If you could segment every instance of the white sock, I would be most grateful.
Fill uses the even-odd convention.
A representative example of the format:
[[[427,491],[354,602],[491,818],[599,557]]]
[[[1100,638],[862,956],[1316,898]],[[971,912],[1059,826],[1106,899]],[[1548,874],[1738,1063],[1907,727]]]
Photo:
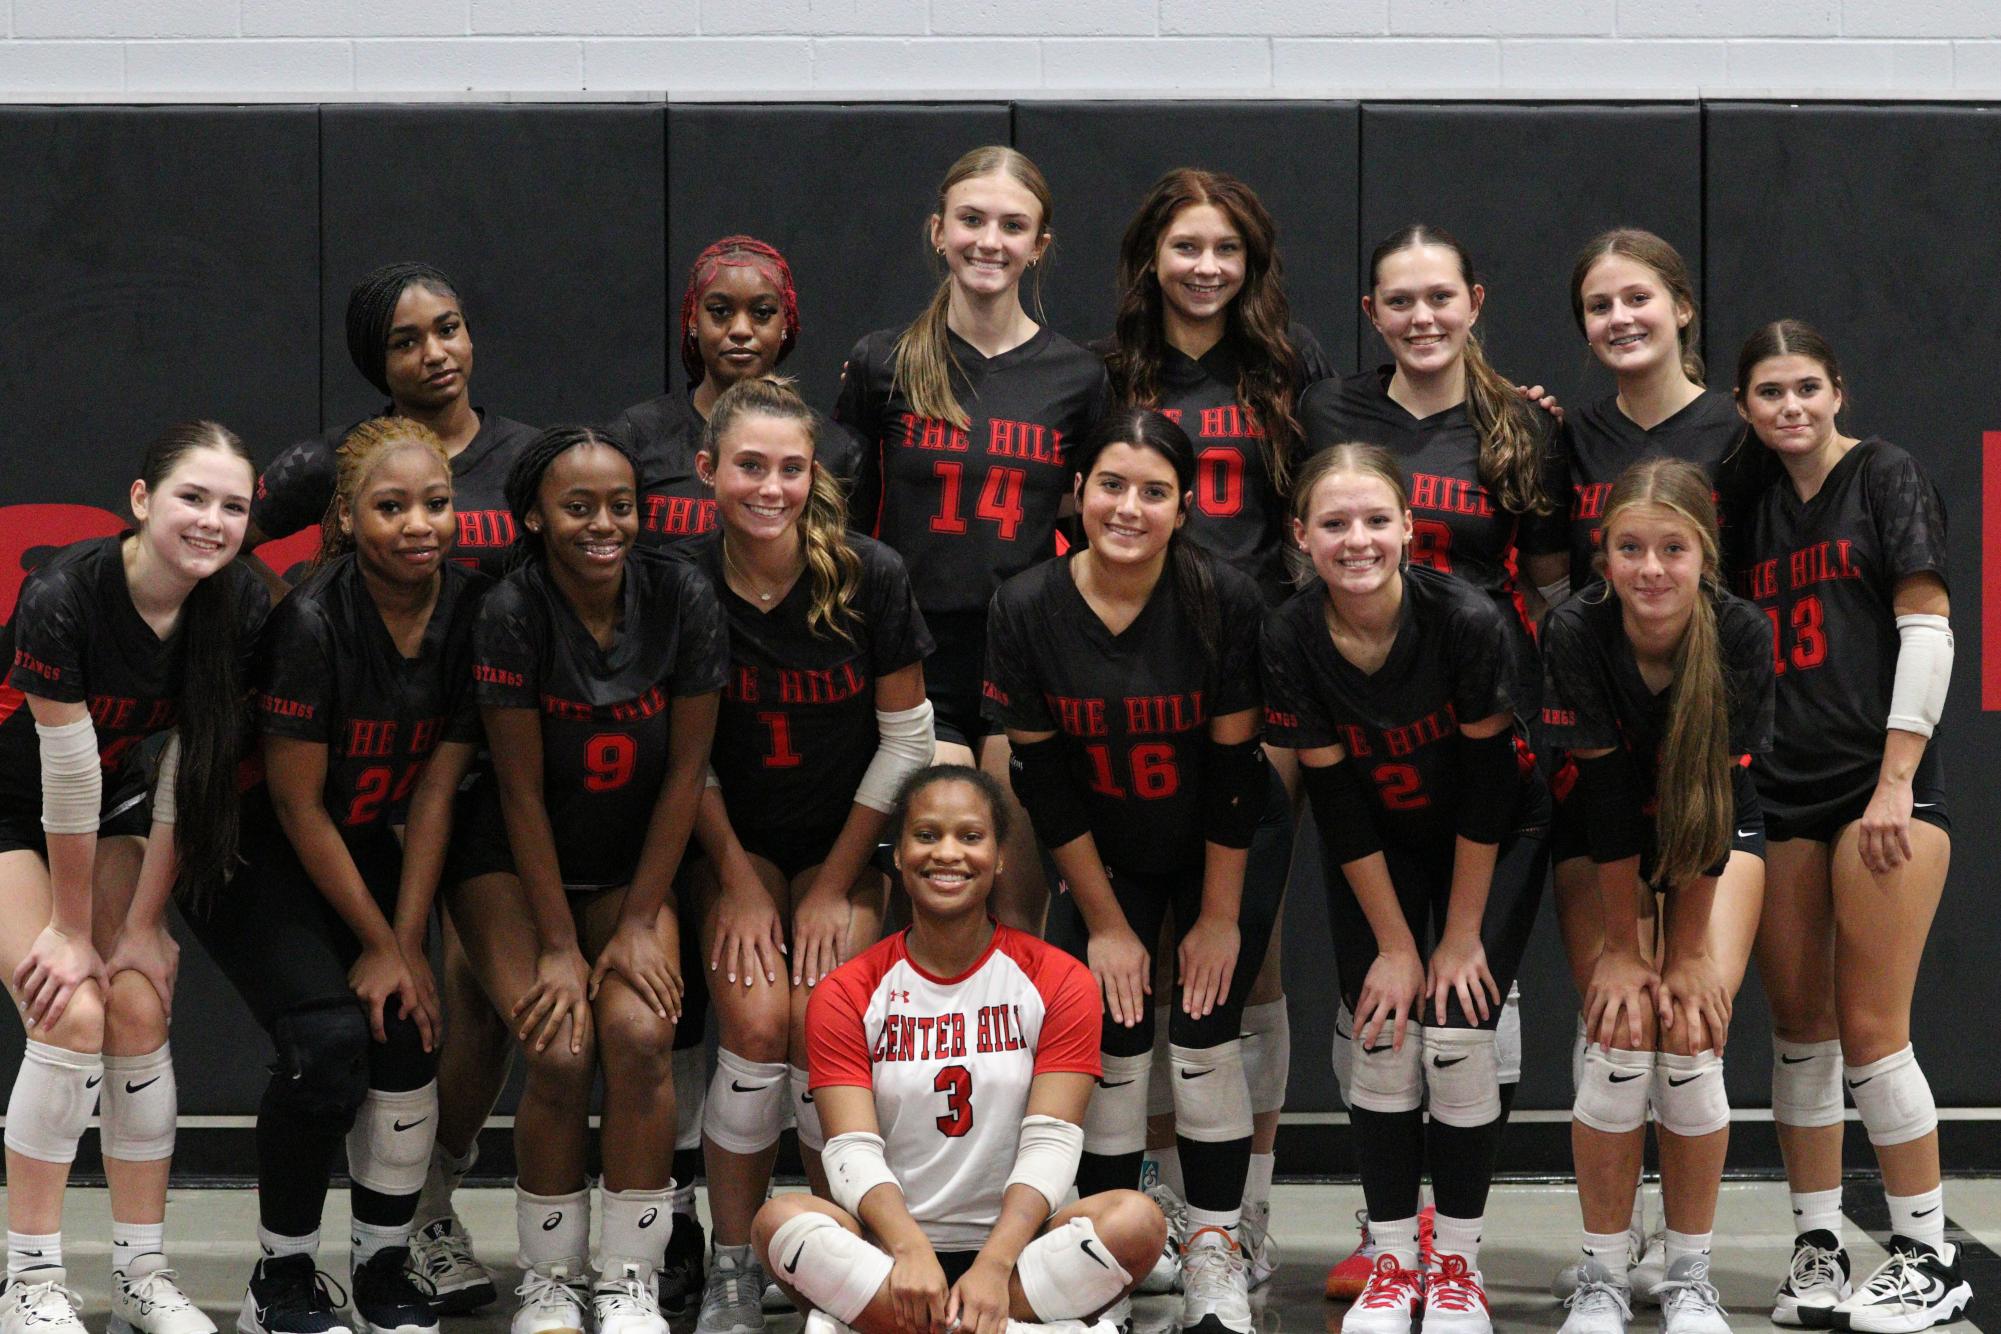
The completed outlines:
[[[652,1274],[664,1263],[664,1252],[671,1226],[670,1186],[655,1190],[600,1191],[601,1230],[597,1270],[602,1275],[616,1275],[625,1266],[637,1266]]]
[[[1925,1243],[1936,1252],[1943,1248],[1945,1219],[1941,1186],[1917,1195],[1903,1196],[1885,1195],[1892,1233]]]
[[[1664,1232],[1665,1262],[1668,1269],[1672,1269],[1677,1260],[1688,1257],[1709,1255],[1712,1247],[1713,1232],[1698,1234],[1688,1234],[1669,1229]]]
[[[120,1222],[114,1219],[112,1225],[112,1268],[115,1275],[131,1273],[133,1263],[143,1257],[163,1255],[164,1237],[164,1223],[141,1224]]]
[[[1463,1258],[1469,1270],[1477,1270],[1484,1222],[1484,1217],[1466,1218],[1455,1218],[1434,1211],[1433,1250],[1438,1256],[1455,1255]]]
[[[1582,1234],[1582,1249],[1584,1256],[1600,1265],[1618,1282],[1625,1283],[1631,1257],[1630,1250],[1630,1233],[1624,1231],[1607,1234],[1598,1234],[1587,1231]]]
[[[1255,1206],[1262,1207],[1269,1204],[1276,1154],[1271,1152],[1263,1153],[1253,1152],[1250,1156],[1243,1201],[1247,1207]]]
[[[1146,1150],[1145,1157],[1154,1161],[1157,1165],[1160,1180],[1179,1197],[1185,1199],[1186,1191],[1179,1153],[1178,1145],[1171,1145],[1165,1148]]]
[[[299,1236],[288,1236],[271,1232],[260,1225],[257,1230],[257,1239],[263,1256],[271,1258],[293,1255],[316,1255],[320,1239],[318,1230]]]
[[[411,1229],[409,1225],[381,1225],[365,1223],[357,1219],[350,1222],[351,1251],[350,1256],[351,1269],[358,1269],[379,1252],[385,1249],[407,1246]]]
[[[1644,1179],[1636,1185],[1629,1228],[1633,1235],[1644,1238],[1648,1236],[1647,1222],[1646,1187]]]
[[[455,1155],[440,1143],[434,1145],[425,1181],[420,1191],[413,1220],[418,1225],[453,1215],[453,1194],[477,1158],[477,1141],[464,1158]]]
[[[1843,1228],[1842,1201],[1842,1188],[1838,1186],[1828,1190],[1813,1192],[1790,1192],[1795,1235],[1817,1230],[1827,1231],[1839,1238]]]
[[[1370,1217],[1369,1230],[1378,1254],[1393,1254],[1402,1268],[1412,1270],[1418,1269],[1418,1218],[1412,1217],[1386,1222]]]
[[[579,1278],[584,1274],[590,1234],[590,1199],[588,1187],[560,1196],[538,1196],[515,1186],[519,1264],[524,1268],[536,1268],[546,1273],[555,1266],[563,1266],[571,1277]]]
[[[1187,1211],[1189,1236],[1205,1227],[1219,1229],[1233,1241],[1238,1240],[1238,1230],[1241,1220],[1241,1207],[1225,1211],[1202,1210],[1190,1206]]]
[[[8,1235],[7,1275],[10,1280],[34,1270],[64,1267],[61,1232],[51,1234],[22,1234],[9,1230]]]

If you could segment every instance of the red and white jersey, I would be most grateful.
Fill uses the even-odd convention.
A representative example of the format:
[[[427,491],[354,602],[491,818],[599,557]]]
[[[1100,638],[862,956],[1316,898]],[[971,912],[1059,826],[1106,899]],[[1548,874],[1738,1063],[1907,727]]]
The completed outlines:
[[[984,1245],[999,1214],[1034,1076],[1052,1071],[1100,1075],[1100,1002],[1091,973],[1076,959],[1036,938],[997,923],[989,947],[965,974],[945,979],[926,973],[908,954],[905,932],[895,933],[835,971],[817,986],[808,1005],[806,1036],[812,1089],[848,1084],[871,1089],[889,1166],[901,1186],[910,1213],[937,1250],[972,1250]]]

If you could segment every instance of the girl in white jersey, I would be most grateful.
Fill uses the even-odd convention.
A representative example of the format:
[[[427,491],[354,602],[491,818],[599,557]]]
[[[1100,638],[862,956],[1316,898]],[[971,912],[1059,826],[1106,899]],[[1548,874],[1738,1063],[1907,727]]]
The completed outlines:
[[[1093,1316],[1123,1299],[1161,1250],[1166,1224],[1150,1199],[1130,1189],[1103,1192],[1064,1209],[1082,1147],[1081,1120],[1100,1068],[1098,992],[1087,969],[1068,955],[994,920],[986,911],[1007,833],[1008,808],[994,779],[972,768],[938,765],[911,778],[894,817],[896,863],[912,906],[912,927],[886,939],[821,980],[806,1013],[811,1089],[827,1139],[822,1155],[834,1203],[798,1193],[775,1197],[756,1216],[752,1237],[768,1273],[814,1311],[815,1323],[838,1322],[867,1334],[953,1329],[969,1334],[996,1334]]]

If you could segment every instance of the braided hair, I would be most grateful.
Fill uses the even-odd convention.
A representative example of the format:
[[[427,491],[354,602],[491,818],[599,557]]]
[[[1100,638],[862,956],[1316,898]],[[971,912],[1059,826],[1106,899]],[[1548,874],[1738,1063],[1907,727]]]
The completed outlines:
[[[351,360],[361,375],[386,396],[390,394],[386,373],[387,344],[397,305],[405,290],[414,285],[459,301],[463,318],[463,302],[453,281],[432,265],[414,261],[403,261],[376,268],[351,290],[346,311],[346,337]]]
[[[572,449],[594,444],[614,450],[624,459],[637,479],[639,472],[638,459],[629,445],[603,428],[581,425],[554,425],[541,429],[522,447],[509,472],[503,492],[518,535],[513,563],[544,557],[543,537],[526,523],[527,515],[537,506],[542,479],[557,458]]]
[[[700,252],[691,266],[682,301],[680,354],[690,387],[700,384],[707,374],[699,349],[697,310],[699,302],[724,268],[753,267],[773,285],[781,295],[784,325],[783,339],[773,365],[783,361],[795,345],[801,327],[796,289],[789,263],[778,249],[752,236],[738,234],[719,239]]]

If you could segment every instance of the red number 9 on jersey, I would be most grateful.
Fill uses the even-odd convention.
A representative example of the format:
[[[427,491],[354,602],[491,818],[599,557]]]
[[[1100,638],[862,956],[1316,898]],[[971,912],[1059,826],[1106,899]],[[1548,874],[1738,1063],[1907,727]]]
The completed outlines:
[[[969,1132],[974,1123],[973,1108],[970,1100],[972,1081],[970,1071],[963,1065],[955,1064],[941,1068],[934,1080],[934,1091],[947,1094],[947,1114],[935,1118],[940,1133],[948,1137],[961,1137]]]
[[[637,747],[633,738],[623,733],[598,733],[585,742],[584,755],[586,771],[585,786],[588,791],[603,792],[618,789],[630,781],[634,771]]]

